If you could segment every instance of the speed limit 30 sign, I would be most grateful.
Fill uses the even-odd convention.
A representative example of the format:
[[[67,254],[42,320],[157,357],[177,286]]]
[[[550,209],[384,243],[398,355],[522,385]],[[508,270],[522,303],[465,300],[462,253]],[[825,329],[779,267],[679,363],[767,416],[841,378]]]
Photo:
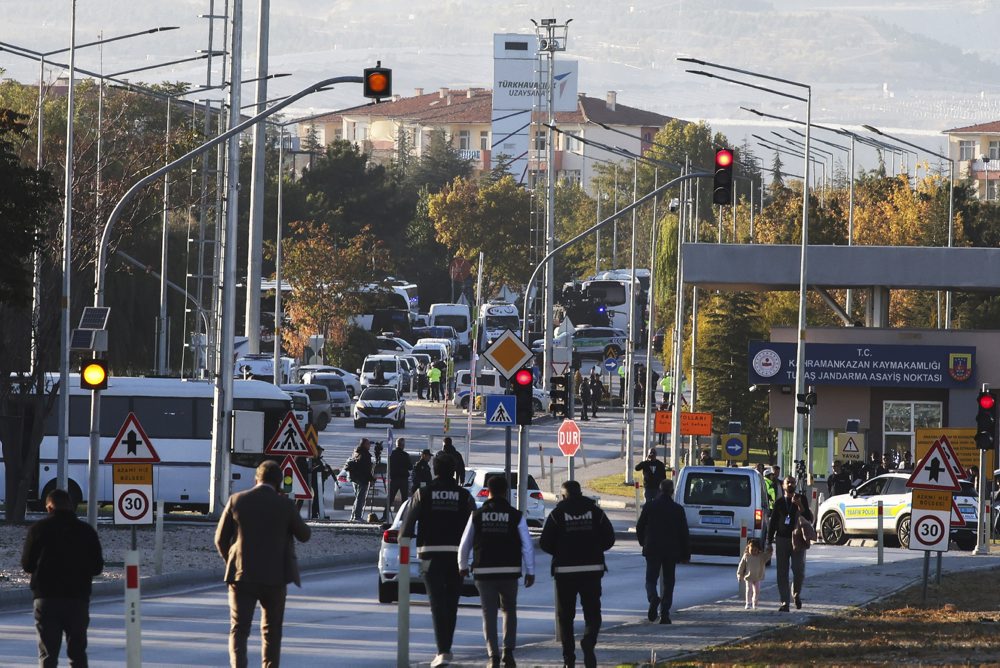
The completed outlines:
[[[152,474],[152,464],[114,464],[113,472],[114,521],[116,525],[137,525],[153,523],[152,501],[153,497]]]

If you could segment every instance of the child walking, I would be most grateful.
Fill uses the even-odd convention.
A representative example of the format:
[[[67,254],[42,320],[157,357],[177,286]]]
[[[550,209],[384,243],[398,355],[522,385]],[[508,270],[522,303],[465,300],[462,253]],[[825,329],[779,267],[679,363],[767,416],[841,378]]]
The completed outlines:
[[[771,555],[770,549],[766,552],[762,549],[760,539],[756,538],[750,538],[747,543],[746,550],[742,557],[737,570],[737,579],[745,581],[746,585],[745,604],[745,609],[756,609],[761,581],[764,580],[766,564]]]

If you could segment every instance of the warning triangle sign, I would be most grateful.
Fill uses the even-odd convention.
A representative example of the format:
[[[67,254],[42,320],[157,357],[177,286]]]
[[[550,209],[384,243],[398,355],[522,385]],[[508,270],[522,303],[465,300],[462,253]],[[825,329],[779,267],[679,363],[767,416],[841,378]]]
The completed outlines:
[[[511,417],[503,402],[497,404],[497,407],[491,416],[488,421],[494,423],[513,423],[513,418]]]
[[[956,452],[946,436],[942,434],[940,441],[945,458],[957,478],[962,479],[967,478],[967,473],[960,463]]]
[[[947,461],[947,457],[940,441],[935,441],[927,453],[914,468],[912,473],[906,484],[906,488],[937,490],[960,491],[961,487],[955,472]]]
[[[303,477],[299,469],[293,456],[289,455],[285,457],[280,466],[282,474],[282,491],[291,498],[302,500],[309,500],[313,498],[312,491]]]
[[[841,452],[843,453],[859,455],[860,453],[859,449],[853,437],[849,437],[843,447]]]
[[[265,449],[264,454],[271,455],[316,456],[315,452],[293,413],[289,412],[282,421],[277,430]]]
[[[954,497],[952,497],[950,525],[952,528],[959,527],[965,527],[967,523],[964,517],[959,510],[955,501]]]
[[[104,463],[159,463],[160,459],[153,446],[151,441],[142,428],[136,415],[130,411],[104,459]]]

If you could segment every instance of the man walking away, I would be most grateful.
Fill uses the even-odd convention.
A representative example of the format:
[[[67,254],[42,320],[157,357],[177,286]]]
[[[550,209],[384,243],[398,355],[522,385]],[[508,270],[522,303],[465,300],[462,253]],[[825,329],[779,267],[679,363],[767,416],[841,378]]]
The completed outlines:
[[[292,500],[278,493],[283,479],[277,462],[266,460],[256,468],[256,487],[230,496],[215,533],[215,546],[226,563],[225,581],[228,585],[231,626],[229,642],[230,663],[233,668],[244,668],[248,665],[247,644],[256,603],[261,604],[262,667],[279,667],[283,620],[288,582],[300,585],[297,562],[295,558],[293,537],[302,543],[309,540],[311,531],[302,519]]]
[[[353,522],[362,521],[364,506],[370,485],[374,482],[372,457],[370,451],[370,441],[366,438],[362,438],[351,457],[345,465],[345,469],[348,473],[351,481],[354,486],[356,495],[350,519]]]
[[[646,561],[645,587],[649,604],[648,619],[655,622],[659,608],[659,624],[671,624],[669,613],[672,606],[676,563],[687,563],[690,559],[689,532],[684,509],[672,499],[674,484],[672,480],[664,479],[659,485],[659,496],[644,506],[636,527],[636,534]],[[663,581],[662,597],[657,594],[657,586],[662,573]]]
[[[606,569],[604,555],[615,543],[614,530],[608,518],[592,499],[583,496],[579,481],[573,480],[562,483],[562,499],[548,516],[540,540],[540,549],[552,555],[551,568],[555,580],[557,625],[563,653],[564,665],[573,668],[575,664],[575,646],[573,628],[577,595],[580,600],[585,622],[585,631],[580,643],[586,668],[597,667],[595,648],[601,624],[601,580]]]
[[[455,630],[462,580],[458,566],[457,554],[462,534],[475,507],[475,503],[470,493],[455,482],[454,458],[440,451],[433,459],[434,478],[430,484],[416,491],[407,512],[402,533],[403,538],[416,536],[416,552],[421,561],[421,569],[431,611],[438,654],[431,663],[432,668],[448,665],[452,659],[451,650]]]
[[[430,465],[432,454],[430,450],[425,448],[421,453],[421,457],[414,466],[413,471],[413,486],[411,491],[411,495],[431,482],[433,477]]]
[[[409,477],[413,466],[410,460],[409,454],[405,450],[405,439],[401,437],[396,440],[396,446],[390,454],[388,460],[389,483],[386,504],[386,509],[384,519],[388,519],[389,514],[398,490],[401,505],[407,500],[409,493]]]
[[[777,562],[776,567],[776,578],[781,602],[779,612],[789,612],[789,601],[793,598],[797,609],[801,608],[801,591],[804,579],[805,563],[805,551],[793,551],[792,534],[798,525],[798,518],[800,514],[808,521],[813,522],[813,516],[807,505],[801,507],[792,500],[795,492],[796,481],[794,477],[789,476],[784,479],[784,494],[775,501],[768,527],[768,546],[774,543]],[[789,597],[789,567],[790,561],[792,572],[792,591]]]
[[[635,471],[641,471],[643,475],[645,502],[648,503],[660,493],[660,483],[666,479],[666,468],[664,462],[657,459],[655,448],[651,448],[646,459],[635,466]]]
[[[522,564],[525,575],[525,588],[534,584],[534,553],[524,514],[512,507],[508,500],[509,490],[506,478],[501,475],[494,475],[487,480],[488,498],[481,508],[473,512],[465,528],[459,548],[459,569],[463,577],[470,572],[470,553],[472,571],[480,595],[483,618],[483,629],[491,668],[500,666],[511,667],[516,665],[513,654],[516,646],[518,580],[522,572]],[[497,617],[498,607],[503,610],[503,637],[502,656],[499,650],[497,632]]]
[[[22,553],[22,569],[31,575],[30,586],[33,596],[34,621],[38,637],[39,666],[45,668],[57,666],[62,636],[66,635],[67,657],[71,666],[87,666],[87,636],[92,578],[102,572],[104,564],[100,542],[96,530],[76,516],[74,503],[66,490],[56,488],[47,494],[45,504],[48,516],[32,525],[28,530]]]
[[[455,448],[451,437],[444,437],[442,447],[442,451],[454,459],[455,463],[455,477],[459,486],[464,486],[466,472],[464,459],[460,452]]]

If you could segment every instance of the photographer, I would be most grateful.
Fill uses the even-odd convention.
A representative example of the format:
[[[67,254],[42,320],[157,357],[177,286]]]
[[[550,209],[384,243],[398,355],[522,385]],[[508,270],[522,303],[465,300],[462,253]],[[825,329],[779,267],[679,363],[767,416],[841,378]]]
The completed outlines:
[[[351,522],[362,521],[363,509],[368,490],[373,480],[373,464],[370,450],[370,441],[366,438],[362,438],[350,460],[345,464],[345,468],[355,489],[356,496],[350,519]]]

